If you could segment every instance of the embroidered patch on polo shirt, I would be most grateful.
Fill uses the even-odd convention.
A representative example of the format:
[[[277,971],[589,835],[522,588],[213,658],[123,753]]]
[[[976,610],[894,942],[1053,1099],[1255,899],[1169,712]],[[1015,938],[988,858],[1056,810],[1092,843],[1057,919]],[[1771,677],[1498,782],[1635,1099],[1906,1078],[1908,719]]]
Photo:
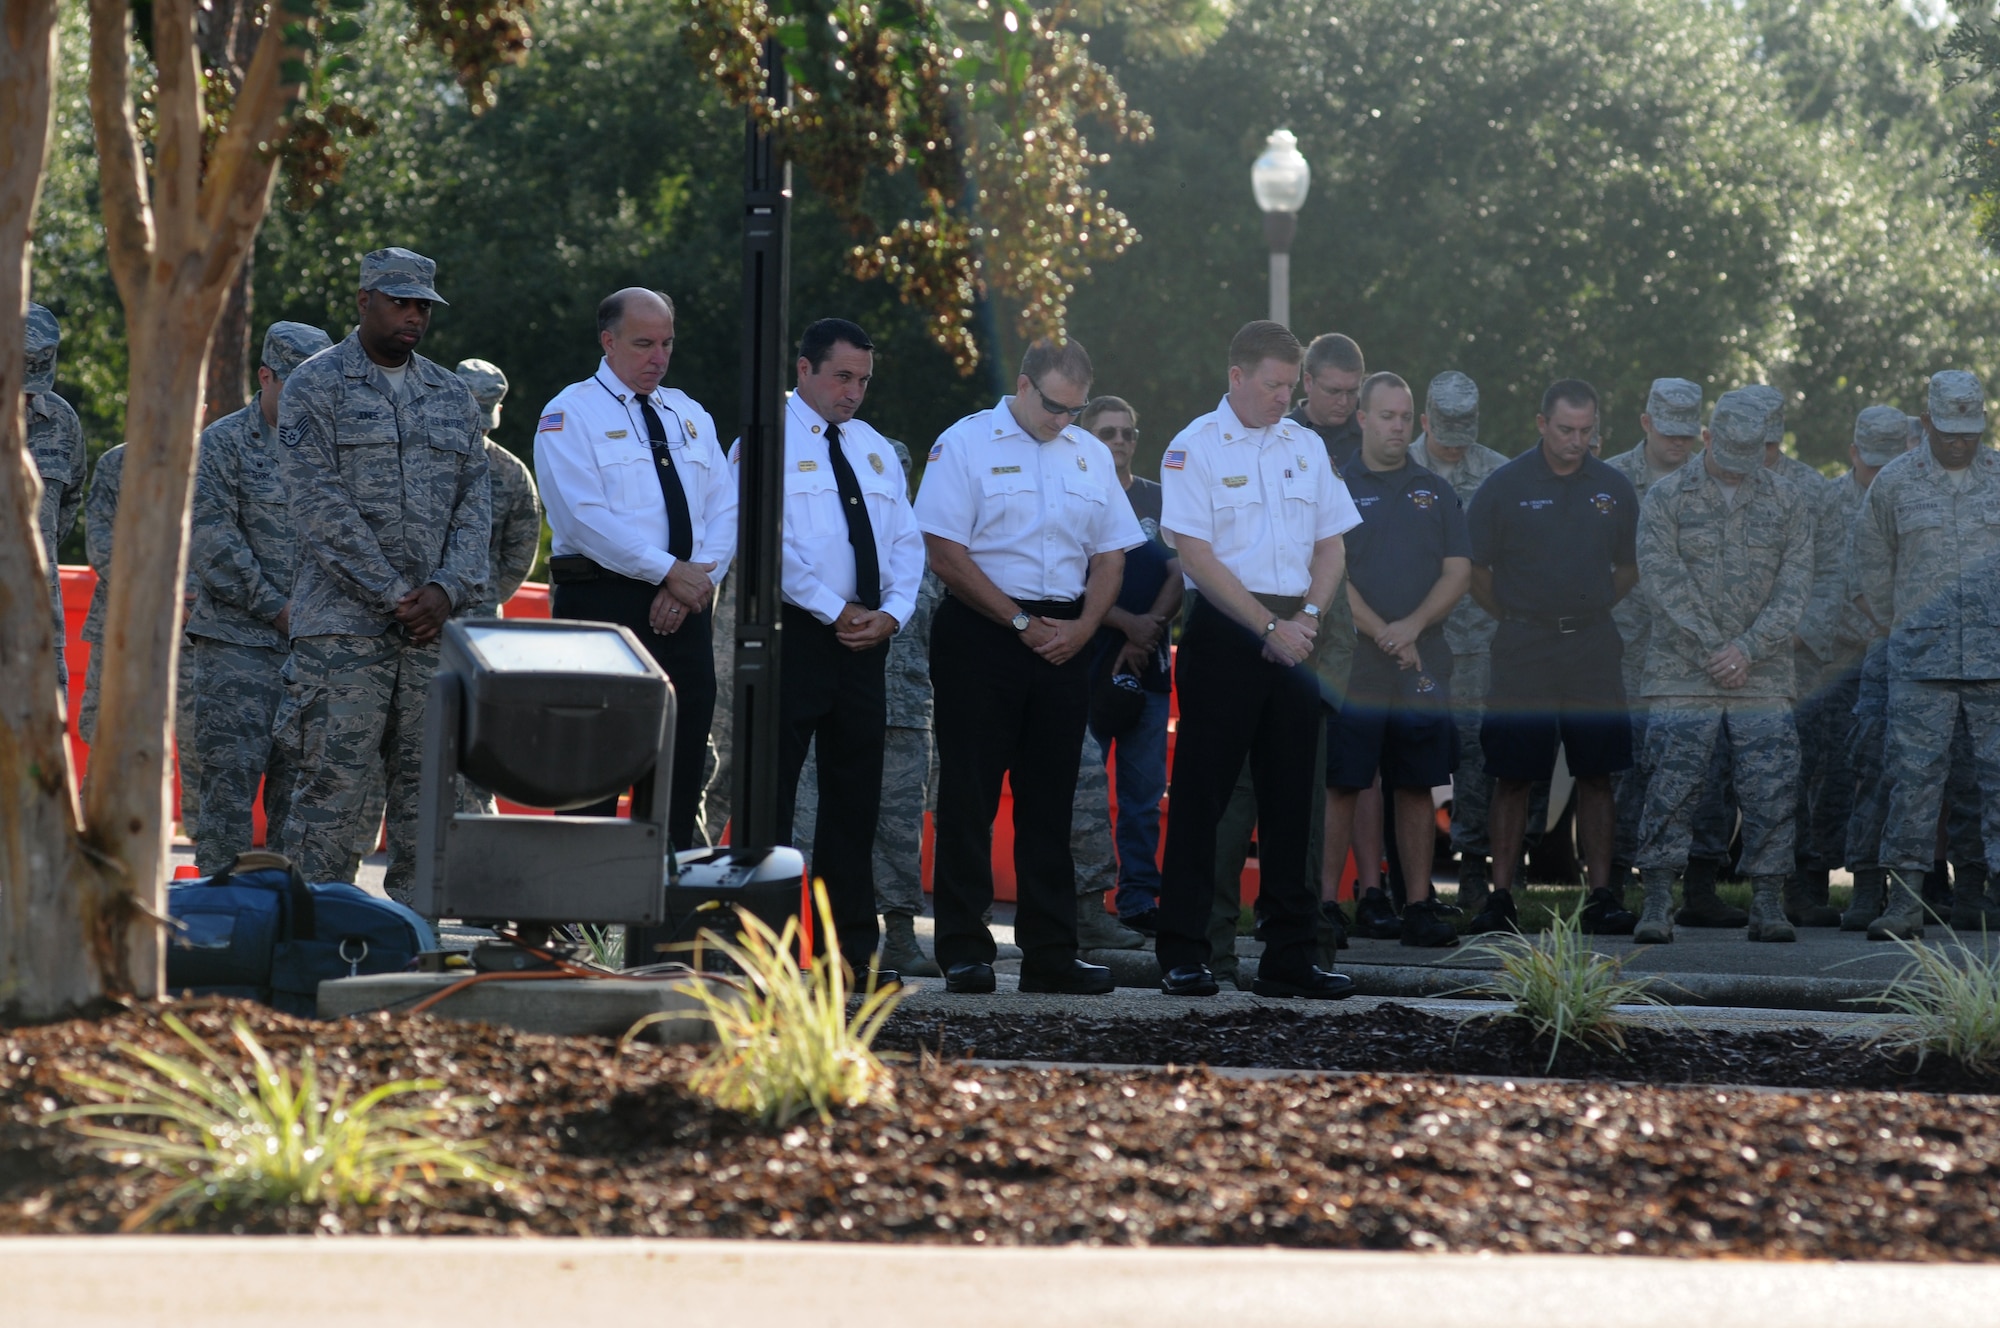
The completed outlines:
[[[537,432],[563,431],[565,420],[564,412],[557,411],[543,415],[538,422]]]

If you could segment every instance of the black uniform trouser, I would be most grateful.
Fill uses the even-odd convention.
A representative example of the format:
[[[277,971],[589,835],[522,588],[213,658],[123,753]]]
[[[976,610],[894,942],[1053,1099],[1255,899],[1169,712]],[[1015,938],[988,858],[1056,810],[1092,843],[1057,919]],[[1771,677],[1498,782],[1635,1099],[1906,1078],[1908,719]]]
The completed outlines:
[[[1026,647],[1012,628],[987,619],[954,597],[944,599],[932,627],[931,666],[939,772],[934,883],[937,962],[944,967],[995,959],[995,944],[981,916],[992,904],[991,837],[1004,775],[1011,778],[1014,801],[1014,856],[1017,886],[1016,939],[1023,952],[1023,972],[1058,975],[1074,961],[1077,947],[1075,870],[1070,845],[1072,806],[1088,710],[1089,666],[1086,651],[1061,666],[1049,663]],[[1057,606],[1025,605],[1030,613],[1065,612]]]
[[[808,749],[815,747],[820,802],[811,854],[811,874],[824,881],[842,954],[858,974],[865,972],[878,940],[873,874],[873,849],[879,815],[886,722],[886,666],[888,643],[858,653],[841,644],[833,629],[802,608],[783,605],[783,664],[780,683],[780,760],[776,839],[781,843],[792,843],[798,784]]]
[[[644,582],[607,573],[593,581],[559,584],[552,591],[553,617],[618,624],[630,628],[672,681],[676,703],[676,719],[671,748],[668,836],[674,850],[694,847],[695,819],[701,792],[703,762],[716,699],[716,682],[712,649],[712,615],[708,610],[688,617],[683,626],[670,636],[653,631],[648,616],[658,588]],[[615,816],[616,797],[571,813],[588,816]]]
[[[1311,964],[1317,931],[1318,871],[1307,860],[1312,817],[1318,812],[1318,740],[1324,726],[1320,687],[1310,662],[1288,667],[1264,658],[1261,639],[1204,600],[1195,604],[1180,643],[1176,665],[1180,715],[1169,803],[1171,813],[1165,849],[1157,954],[1162,970],[1209,963],[1208,921],[1215,874],[1217,827],[1247,756],[1256,796],[1261,881],[1257,903],[1258,935],[1266,946],[1260,969],[1275,976],[1300,973]]]

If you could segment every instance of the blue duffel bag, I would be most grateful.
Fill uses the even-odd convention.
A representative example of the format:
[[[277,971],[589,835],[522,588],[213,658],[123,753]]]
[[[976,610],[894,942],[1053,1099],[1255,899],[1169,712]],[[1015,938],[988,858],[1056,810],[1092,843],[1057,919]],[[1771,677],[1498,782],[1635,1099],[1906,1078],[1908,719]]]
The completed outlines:
[[[333,978],[403,971],[419,952],[436,949],[435,935],[422,917],[400,903],[376,897],[349,883],[306,883],[288,858],[270,852],[241,854],[229,870],[214,877],[173,883],[168,892],[168,909],[176,924],[167,949],[167,980],[169,991],[254,999],[295,1015],[315,1015],[319,982]]]

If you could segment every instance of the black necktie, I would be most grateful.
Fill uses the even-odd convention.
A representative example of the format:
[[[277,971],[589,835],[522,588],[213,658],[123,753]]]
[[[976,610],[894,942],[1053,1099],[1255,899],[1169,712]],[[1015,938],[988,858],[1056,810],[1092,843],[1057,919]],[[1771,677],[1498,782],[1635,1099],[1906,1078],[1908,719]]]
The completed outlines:
[[[649,400],[638,395],[637,400],[642,412],[650,445],[656,461],[656,472],[665,501],[668,518],[668,551],[675,559],[690,559],[693,553],[692,521],[686,493],[676,470],[672,465],[662,421]]]
[[[824,429],[835,479],[847,524],[849,541],[853,549],[858,599],[863,607],[873,611],[881,608],[880,574],[877,550],[870,520],[857,477],[840,444],[838,425],[830,423]]]

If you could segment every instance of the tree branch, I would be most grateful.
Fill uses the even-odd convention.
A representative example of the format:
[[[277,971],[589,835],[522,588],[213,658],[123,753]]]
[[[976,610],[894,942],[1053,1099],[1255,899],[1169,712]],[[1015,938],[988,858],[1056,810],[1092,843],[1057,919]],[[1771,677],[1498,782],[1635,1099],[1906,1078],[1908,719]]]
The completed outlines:
[[[132,103],[130,81],[130,8],[126,0],[90,0],[90,100],[99,164],[102,210],[106,223],[109,264],[128,313],[143,308],[147,290],[147,272],[155,253],[155,238],[144,162]]]
[[[244,255],[267,210],[269,193],[278,166],[280,130],[300,85],[282,81],[281,66],[297,52],[282,39],[283,24],[275,14],[267,23],[238,93],[227,130],[212,152],[201,198],[201,220],[209,235],[223,241],[211,246],[209,280],[220,278],[215,268],[227,254]]]
[[[153,47],[158,69],[155,90],[155,162],[152,207],[159,254],[172,263],[208,248],[208,237],[201,232],[199,206],[202,183],[203,119],[202,76],[190,0],[155,0],[152,9]]]

